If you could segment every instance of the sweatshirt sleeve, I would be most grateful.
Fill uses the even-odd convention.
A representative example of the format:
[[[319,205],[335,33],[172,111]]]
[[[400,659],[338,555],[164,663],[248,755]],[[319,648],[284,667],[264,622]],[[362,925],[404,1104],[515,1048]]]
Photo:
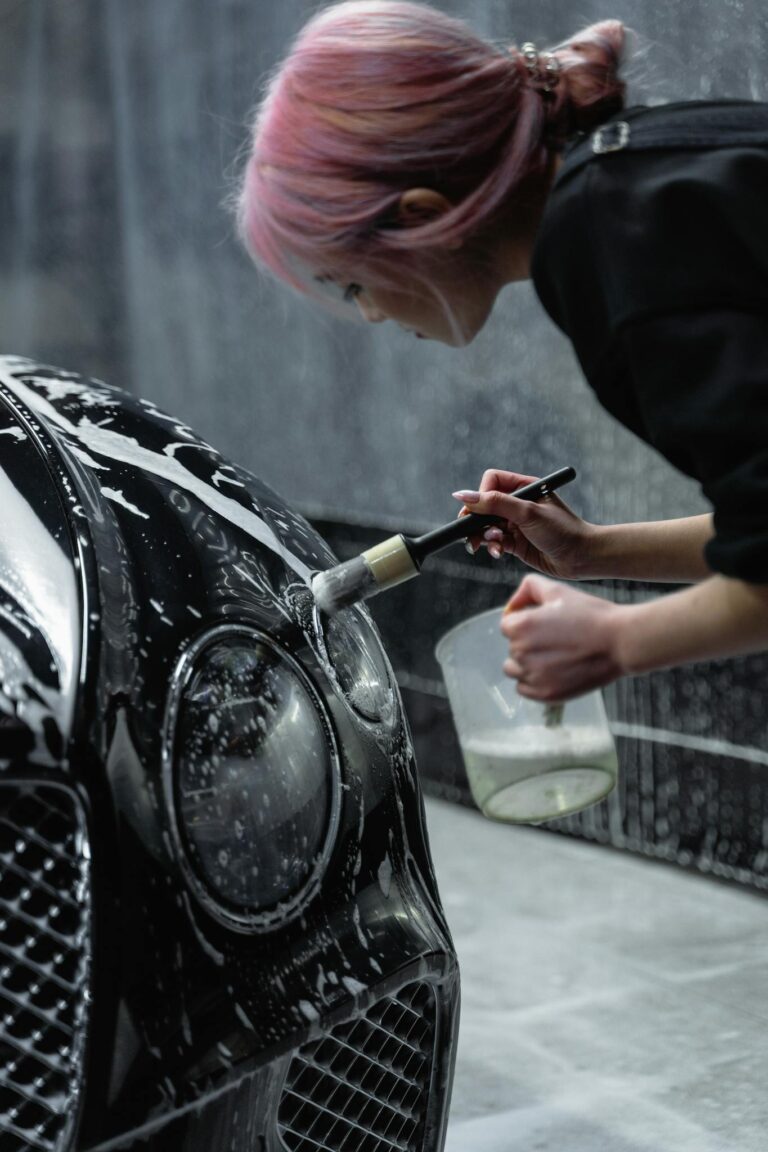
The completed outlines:
[[[628,378],[616,386],[628,388],[649,442],[675,466],[699,481],[714,510],[715,537],[705,546],[705,560],[714,571],[749,582],[768,583],[768,312],[716,309],[668,313],[627,324],[618,335]]]

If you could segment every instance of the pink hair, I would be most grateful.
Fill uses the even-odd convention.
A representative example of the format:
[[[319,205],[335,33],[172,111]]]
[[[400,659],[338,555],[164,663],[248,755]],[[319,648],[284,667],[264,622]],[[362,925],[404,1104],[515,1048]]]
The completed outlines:
[[[254,122],[252,146],[240,191],[237,217],[242,238],[254,259],[301,291],[310,291],[317,274],[384,284],[406,268],[428,281],[429,260],[445,246],[473,237],[513,203],[529,178],[545,172],[551,153],[570,132],[591,127],[623,106],[623,85],[616,76],[623,42],[623,25],[613,20],[594,25],[555,51],[562,68],[561,81],[547,97],[535,88],[519,50],[502,49],[478,37],[462,22],[424,4],[400,0],[346,0],[320,12],[306,24],[268,86]],[[437,218],[405,228],[397,215],[402,192],[417,186],[433,188],[448,198],[453,208]]]

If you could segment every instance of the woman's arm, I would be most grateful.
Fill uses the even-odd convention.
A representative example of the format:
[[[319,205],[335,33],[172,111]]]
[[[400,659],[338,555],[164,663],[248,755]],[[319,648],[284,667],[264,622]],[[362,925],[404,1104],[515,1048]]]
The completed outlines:
[[[734,656],[768,649],[768,586],[715,575],[694,586],[641,604],[618,605],[538,576],[527,576],[509,601],[500,629],[510,642],[510,655],[503,668],[508,675],[517,679],[520,694],[544,701],[566,700],[624,676],[701,660]]]
[[[581,579],[620,578],[673,583],[695,583],[712,575],[704,559],[704,546],[714,533],[711,513],[698,516],[655,522],[646,522],[592,527],[592,544],[588,561],[589,571],[582,575]]]
[[[768,585],[757,585],[715,574],[698,585],[649,602],[633,605],[614,624],[614,649],[624,674],[640,673],[683,663],[734,656],[768,649]]]
[[[484,472],[479,491],[460,491],[452,494],[466,505],[466,510],[499,515],[507,520],[506,531],[501,528],[487,529],[484,538],[472,538],[474,548],[484,543],[496,559],[505,551],[541,573],[559,579],[630,578],[661,582],[695,582],[711,575],[703,556],[704,546],[713,534],[712,516],[706,515],[660,522],[599,526],[583,520],[557,494],[544,502],[534,503],[515,498],[513,491],[537,478],[498,470]]]

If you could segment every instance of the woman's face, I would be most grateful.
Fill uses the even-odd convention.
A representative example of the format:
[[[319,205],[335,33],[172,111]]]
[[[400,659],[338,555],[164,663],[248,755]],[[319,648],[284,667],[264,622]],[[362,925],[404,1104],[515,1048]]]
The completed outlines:
[[[404,282],[396,287],[368,286],[364,283],[347,285],[345,295],[354,299],[363,318],[372,324],[391,320],[418,338],[438,341],[454,347],[463,347],[470,343],[483,327],[491,311],[500,286],[495,276],[478,274],[477,268],[469,269],[458,254],[448,260],[429,286],[416,282]]]
[[[385,287],[366,283],[363,276],[359,282],[344,285],[344,299],[354,299],[364,319],[375,324],[390,319],[419,338],[435,340],[456,347],[466,346],[475,338],[487,321],[499,291],[505,284],[530,276],[530,257],[535,230],[544,200],[543,191],[512,219],[501,218],[492,229],[470,241],[446,244],[438,256],[434,254],[427,285],[404,271],[399,284]],[[400,211],[404,223],[423,223],[450,210],[450,202],[441,194],[431,189],[413,188],[401,196]]]

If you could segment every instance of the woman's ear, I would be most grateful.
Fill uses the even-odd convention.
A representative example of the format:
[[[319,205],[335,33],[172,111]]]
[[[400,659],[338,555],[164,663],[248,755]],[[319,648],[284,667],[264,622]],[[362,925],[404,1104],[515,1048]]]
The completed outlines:
[[[433,189],[419,187],[409,189],[401,195],[399,203],[399,216],[402,223],[406,226],[416,226],[428,223],[449,211],[452,205],[443,194]]]
[[[399,222],[405,227],[413,227],[430,223],[451,210],[453,206],[449,200],[441,193],[433,189],[418,187],[406,190],[401,196],[398,207]],[[461,241],[450,242],[449,247],[458,249],[461,245]]]

